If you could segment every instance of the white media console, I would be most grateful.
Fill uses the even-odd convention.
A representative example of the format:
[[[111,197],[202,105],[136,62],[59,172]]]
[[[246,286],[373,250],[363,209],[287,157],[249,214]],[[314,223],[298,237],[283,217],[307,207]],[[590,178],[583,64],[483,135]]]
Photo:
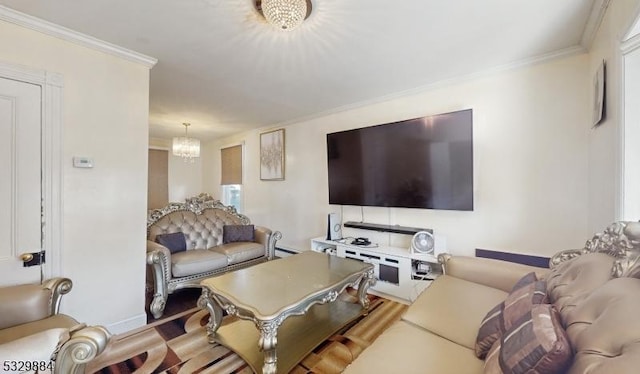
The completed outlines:
[[[374,264],[375,275],[378,280],[376,284],[370,288],[371,291],[404,303],[412,303],[417,297],[430,283],[436,277],[442,273],[442,269],[435,256],[427,254],[416,254],[405,248],[372,245],[366,246],[350,245],[348,240],[332,241],[322,237],[311,239],[311,250],[338,256],[342,258],[349,258]]]

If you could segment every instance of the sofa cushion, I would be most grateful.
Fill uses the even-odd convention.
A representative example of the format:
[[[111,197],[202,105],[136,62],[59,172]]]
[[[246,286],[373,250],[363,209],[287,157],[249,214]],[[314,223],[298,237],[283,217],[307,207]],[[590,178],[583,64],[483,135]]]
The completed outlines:
[[[227,264],[227,257],[219,253],[203,249],[199,249],[195,250],[190,250],[176,253],[171,256],[172,268],[172,273],[173,277],[182,277],[219,269],[225,267]]]
[[[568,336],[576,354],[569,374],[601,374],[624,373],[638,373],[640,366],[640,325],[638,318],[640,307],[640,279],[632,278],[613,279],[582,298],[576,300],[575,306],[561,311]]]
[[[514,322],[530,312],[533,305],[547,302],[546,285],[545,281],[536,281],[518,288],[514,287],[514,289],[504,300],[489,311],[482,321],[478,331],[475,347],[475,352],[478,358],[484,358],[487,353],[495,342],[500,338],[504,331],[512,326]],[[525,275],[526,280],[518,283],[525,284],[533,278]]]
[[[259,243],[249,242],[234,242],[217,246],[210,249],[212,251],[226,256],[229,265],[236,264],[263,256],[266,254],[264,245]]]
[[[50,313],[50,303],[52,295],[52,291],[37,284],[23,284],[10,287],[0,287],[0,298],[3,300],[12,300],[16,303],[0,303],[0,329],[2,329],[32,321],[38,320],[48,317]],[[24,306],[16,309],[15,305]]]
[[[483,367],[483,361],[475,357],[472,350],[464,347],[404,321],[398,321],[386,330],[375,340],[373,344],[363,351],[352,364],[345,369],[344,373],[349,374],[393,373],[414,374],[434,373],[453,374],[463,373],[468,374],[482,373]]]
[[[611,274],[615,258],[603,253],[588,253],[562,263],[552,269],[546,278],[548,295],[550,300],[562,314],[565,307],[572,308],[575,304],[574,299],[588,294],[608,281],[613,278]]]
[[[236,242],[251,242],[255,241],[255,229],[254,225],[225,225],[223,228],[223,244],[231,243]]]
[[[409,308],[403,317],[404,320],[434,333],[470,349],[474,349],[477,333],[483,318],[491,308],[504,300],[507,295],[504,291],[446,275],[442,275],[435,280],[416,300]]]
[[[60,328],[68,329],[79,324],[76,320],[71,317],[64,314],[57,314],[46,318],[31,322],[18,325],[8,328],[0,329],[0,344],[2,344],[35,334],[39,332],[51,329]]]
[[[502,371],[506,374],[547,373],[565,373],[572,360],[572,349],[568,337],[561,324],[558,312],[550,304],[540,304],[532,307],[531,311],[517,321],[512,327],[505,331],[501,341],[499,352],[499,360]]]
[[[172,233],[157,235],[155,239],[157,243],[161,244],[168,249],[172,254],[174,253],[181,252],[186,250],[186,242],[184,234],[181,232]]]
[[[61,342],[68,338],[68,328],[53,328],[35,333],[0,345],[0,356],[4,364],[12,361],[17,362],[28,362],[39,366],[42,362],[45,367],[52,364],[51,359],[52,354]],[[3,373],[40,373],[51,372],[48,370],[31,371],[17,370],[10,370],[11,366],[3,366]]]

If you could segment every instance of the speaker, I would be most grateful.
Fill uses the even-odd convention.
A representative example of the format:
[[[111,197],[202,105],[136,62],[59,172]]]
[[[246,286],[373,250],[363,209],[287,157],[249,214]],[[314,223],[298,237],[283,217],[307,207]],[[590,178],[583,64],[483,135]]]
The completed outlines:
[[[328,213],[327,236],[326,240],[337,240],[342,239],[342,233],[341,228],[342,226],[340,216],[336,213]]]

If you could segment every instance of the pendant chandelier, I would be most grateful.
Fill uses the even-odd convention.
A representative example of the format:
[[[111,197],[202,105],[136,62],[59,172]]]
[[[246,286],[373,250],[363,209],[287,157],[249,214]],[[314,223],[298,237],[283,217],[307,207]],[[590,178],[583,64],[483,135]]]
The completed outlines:
[[[185,162],[194,162],[196,158],[200,157],[200,140],[198,139],[188,137],[188,128],[190,125],[190,123],[183,123],[183,126],[185,126],[185,137],[174,137],[172,143],[172,151],[173,155],[178,156],[183,158]]]
[[[285,31],[289,31],[300,25],[309,15],[311,8],[311,4],[309,0],[256,0],[256,4],[259,11],[261,11],[267,21],[279,29]]]

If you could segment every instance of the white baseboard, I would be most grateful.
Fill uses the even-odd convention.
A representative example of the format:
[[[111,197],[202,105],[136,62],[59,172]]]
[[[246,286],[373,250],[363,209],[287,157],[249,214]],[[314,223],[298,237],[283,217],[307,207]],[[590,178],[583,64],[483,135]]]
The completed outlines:
[[[129,331],[147,325],[147,315],[144,313],[118,322],[110,324],[106,326],[107,330],[113,334],[121,334]]]

